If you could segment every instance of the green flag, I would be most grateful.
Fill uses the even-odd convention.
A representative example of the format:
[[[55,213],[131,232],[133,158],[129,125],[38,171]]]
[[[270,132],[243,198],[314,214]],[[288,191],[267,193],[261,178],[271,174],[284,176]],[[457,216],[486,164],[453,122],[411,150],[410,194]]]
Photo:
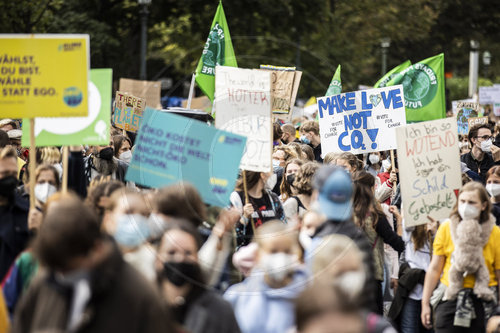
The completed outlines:
[[[196,70],[196,83],[212,102],[214,98],[215,76],[215,66],[228,66],[237,67],[236,57],[235,56],[227,23],[222,5],[220,1],[217,10],[211,26],[211,28]]]
[[[342,89],[341,78],[341,65],[338,65],[330,84],[326,92],[325,96],[330,96],[340,94]]]
[[[387,83],[395,77],[400,72],[410,66],[411,66],[411,62],[408,60],[403,63],[397,66],[384,75],[381,79],[375,83],[374,88],[380,88],[385,87]]]
[[[446,118],[445,92],[444,69],[444,54],[440,54],[436,56],[428,58],[410,66],[402,71],[387,84],[387,86],[402,84],[405,98],[406,114],[407,123]]]

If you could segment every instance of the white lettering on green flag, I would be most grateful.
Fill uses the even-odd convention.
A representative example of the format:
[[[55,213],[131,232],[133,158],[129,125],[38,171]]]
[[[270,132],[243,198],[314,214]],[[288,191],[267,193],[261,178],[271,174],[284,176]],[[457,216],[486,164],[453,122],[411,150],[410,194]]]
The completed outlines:
[[[440,54],[436,56],[428,58],[410,66],[402,71],[386,85],[390,86],[399,84],[403,85],[404,95],[405,95],[406,119],[408,123],[440,119],[446,117],[445,95],[444,68],[444,54]]]
[[[326,92],[325,96],[330,96],[340,94],[342,90],[341,77],[341,65],[338,65],[330,84]]]
[[[381,88],[386,86],[388,82],[392,80],[398,74],[403,70],[411,66],[411,62],[408,60],[403,63],[397,66],[388,72],[380,79],[375,83],[374,88]]]
[[[208,37],[203,50],[202,55],[198,63],[196,70],[196,82],[201,89],[212,102],[214,98],[215,78],[215,66],[226,66],[237,67],[237,63],[232,44],[228,26],[222,5],[222,2],[220,2],[213,20]]]

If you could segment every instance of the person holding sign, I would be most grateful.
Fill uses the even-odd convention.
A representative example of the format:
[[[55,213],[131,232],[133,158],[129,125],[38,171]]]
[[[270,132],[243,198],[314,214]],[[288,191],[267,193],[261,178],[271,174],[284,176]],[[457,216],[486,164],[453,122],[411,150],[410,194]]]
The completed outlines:
[[[266,222],[276,219],[286,222],[285,214],[281,202],[276,194],[272,192],[277,180],[275,174],[271,172],[266,173],[247,171],[244,170],[245,176],[238,181],[235,190],[230,197],[231,205],[240,210],[241,216],[240,221],[236,224],[237,244],[237,248],[244,246],[249,244],[254,234],[254,229],[256,229]],[[246,177],[246,186],[244,183]],[[248,191],[245,190],[245,185]]]
[[[486,181],[486,175],[489,169],[495,165],[500,164],[500,148],[494,145],[492,141],[493,138],[490,126],[486,124],[483,124],[472,127],[469,131],[469,138],[472,148],[470,152],[461,156],[461,161],[465,163],[468,168],[480,175],[483,185]]]
[[[401,237],[402,233],[402,228],[401,221],[398,221],[397,230],[397,234],[393,231],[380,204],[375,198],[375,178],[369,173],[365,171],[358,171],[353,176],[353,181],[355,186],[353,206],[354,223],[363,231],[371,245],[373,254],[375,278],[377,283],[377,289],[376,299],[379,313],[382,313],[383,305],[383,296],[382,283],[384,279],[384,243],[388,244],[395,250],[399,252],[404,251],[405,245]],[[395,212],[394,208],[391,213]]]
[[[497,303],[498,291],[497,287],[500,280],[500,228],[496,226],[494,217],[490,214],[491,204],[484,186],[477,182],[469,182],[459,192],[458,200],[454,207],[449,219],[440,225],[433,244],[433,254],[430,265],[426,274],[422,298],[422,306],[421,319],[424,326],[429,329],[434,325],[435,333],[446,332],[483,332],[485,328],[485,321],[492,313]],[[435,323],[431,322],[431,305],[434,310]]]

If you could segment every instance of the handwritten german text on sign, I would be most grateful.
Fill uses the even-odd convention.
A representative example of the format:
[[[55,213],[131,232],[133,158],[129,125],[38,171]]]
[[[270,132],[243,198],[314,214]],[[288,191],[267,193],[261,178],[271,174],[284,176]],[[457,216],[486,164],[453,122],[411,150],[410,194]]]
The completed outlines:
[[[240,169],[260,172],[268,172],[272,170],[271,150],[272,146],[272,125],[270,83],[270,72],[257,70],[245,69],[223,66],[217,66],[215,82],[216,86],[215,96],[216,118],[216,127],[234,133],[247,137],[246,148],[240,165]]]
[[[156,188],[182,181],[190,182],[197,188],[206,203],[218,206],[226,206],[229,202],[229,197],[234,188],[238,172],[238,168],[245,145],[246,138],[228,132],[222,131],[196,120],[164,112],[146,108],[143,120],[137,135],[135,149],[126,175],[126,179],[140,184]]]
[[[146,106],[146,102],[144,99],[128,94],[124,92],[117,91],[116,93],[114,114],[113,119],[116,127],[132,132],[136,132],[138,130],[143,114],[143,112]]]
[[[0,103],[1,117],[19,118],[52,117],[73,117],[88,116],[88,103],[89,35],[58,35],[54,34],[14,35],[0,35],[0,49],[2,53],[0,57]]]
[[[419,123],[396,128],[398,161],[401,183],[400,184],[404,209],[405,225],[410,226],[428,223],[427,216],[437,219],[448,217],[457,200],[456,196],[462,185],[456,121],[452,118]]]
[[[406,125],[405,104],[402,85],[388,87],[351,92],[319,98],[317,103],[318,107],[322,152],[323,157],[327,152],[342,152],[347,151],[356,154],[395,149],[395,128]]]

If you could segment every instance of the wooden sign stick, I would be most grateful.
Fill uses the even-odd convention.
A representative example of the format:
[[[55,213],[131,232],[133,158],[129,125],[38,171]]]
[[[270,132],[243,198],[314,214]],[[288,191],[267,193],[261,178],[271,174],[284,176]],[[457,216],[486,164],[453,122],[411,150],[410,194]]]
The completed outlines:
[[[30,209],[34,209],[36,205],[36,200],[34,191],[36,182],[35,183],[36,161],[36,155],[35,132],[35,119],[30,117],[30,136],[29,159],[29,185],[30,205]]]

